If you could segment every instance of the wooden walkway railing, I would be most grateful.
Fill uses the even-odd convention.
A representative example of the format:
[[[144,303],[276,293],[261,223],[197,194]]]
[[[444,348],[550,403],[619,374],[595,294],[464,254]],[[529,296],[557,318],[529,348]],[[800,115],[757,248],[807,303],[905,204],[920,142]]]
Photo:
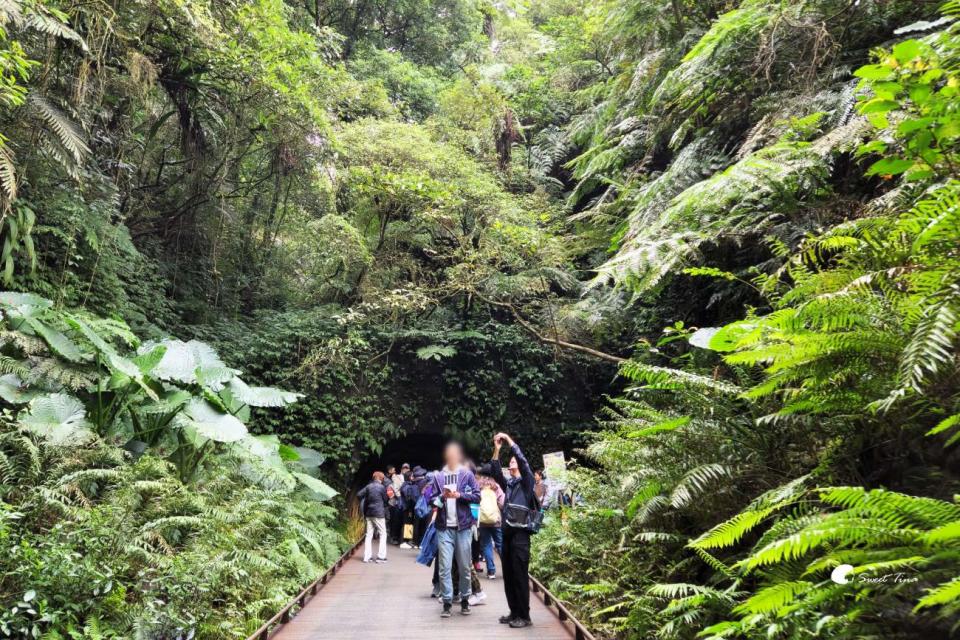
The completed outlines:
[[[255,631],[247,640],[268,640],[279,631],[301,610],[305,607],[324,585],[328,584],[343,566],[355,553],[362,544],[362,540],[356,543],[349,549],[320,577],[308,585],[276,614]],[[596,640],[590,632],[569,610],[564,604],[560,601],[537,579],[531,576],[530,581],[531,590],[559,622],[558,630],[562,627],[577,640]],[[294,637],[314,637],[311,635],[303,636],[294,631]],[[337,597],[342,599],[346,594],[338,593]],[[488,635],[498,637],[494,632]],[[501,630],[492,628],[491,632]],[[300,618],[294,626],[298,626]]]
[[[344,552],[332,566],[318,578],[307,586],[295,597],[291,600],[275,615],[249,636],[246,640],[268,640],[273,632],[281,625],[288,622],[295,607],[303,608],[310,599],[317,594],[320,589],[332,579],[343,565],[363,544],[362,537],[352,545],[348,550]]]
[[[561,622],[572,625],[574,629],[575,640],[596,640],[590,632],[542,583],[531,575],[529,578],[532,592],[538,595],[548,608],[556,608],[556,614]]]

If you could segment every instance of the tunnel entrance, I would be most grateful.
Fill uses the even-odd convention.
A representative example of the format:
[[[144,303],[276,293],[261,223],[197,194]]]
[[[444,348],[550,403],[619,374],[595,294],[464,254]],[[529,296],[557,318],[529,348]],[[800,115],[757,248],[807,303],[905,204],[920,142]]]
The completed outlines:
[[[448,438],[442,434],[436,433],[414,433],[405,435],[386,444],[380,454],[372,456],[363,462],[358,469],[354,478],[354,487],[359,488],[369,482],[373,472],[378,470],[386,473],[387,465],[394,465],[398,471],[403,463],[408,463],[412,468],[419,465],[430,471],[436,470],[442,467],[442,452]]]

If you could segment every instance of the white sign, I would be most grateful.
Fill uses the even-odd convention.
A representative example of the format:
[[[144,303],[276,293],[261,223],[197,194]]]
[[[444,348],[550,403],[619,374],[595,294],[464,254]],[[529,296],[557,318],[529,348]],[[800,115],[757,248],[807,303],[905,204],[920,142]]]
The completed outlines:
[[[548,453],[543,455],[544,470],[549,478],[551,475],[551,470],[554,474],[558,472],[566,470],[565,456],[563,452],[559,450],[559,452]]]

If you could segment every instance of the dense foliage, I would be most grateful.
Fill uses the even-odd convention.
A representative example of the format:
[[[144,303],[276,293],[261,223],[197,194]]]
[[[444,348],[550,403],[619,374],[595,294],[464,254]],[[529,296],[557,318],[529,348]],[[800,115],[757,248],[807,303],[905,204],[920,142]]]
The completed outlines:
[[[512,432],[532,456],[562,448],[579,458],[568,478],[581,502],[550,519],[534,548],[536,570],[603,638],[949,637],[960,609],[956,441],[960,440],[957,343],[960,330],[960,146],[960,3],[937,0],[394,0],[4,0],[0,5],[0,325],[0,616],[0,635],[61,637],[214,638],[242,636],[331,559],[341,544],[331,486],[346,490],[394,445],[460,437],[479,454],[493,431]]]
[[[602,278],[612,278],[641,299],[677,307],[671,289],[690,286],[688,279],[709,283],[703,311],[681,303],[685,321],[728,324],[694,331],[673,324],[653,347],[620,368],[633,385],[610,409],[604,432],[583,452],[597,467],[572,476],[587,505],[555,520],[537,550],[538,567],[607,634],[631,638],[947,637],[956,630],[959,507],[956,502],[957,320],[958,243],[956,166],[958,113],[954,5],[941,20],[910,24],[918,3],[807,3],[781,8],[774,3],[748,2],[721,16],[678,58],[661,42],[651,92],[629,110],[655,109],[664,117],[595,134],[586,152],[571,164],[588,194],[599,174],[615,175],[637,161],[630,179],[613,182],[584,209],[620,225],[613,256],[598,269]],[[861,37],[888,34],[897,26],[893,41],[867,55]],[[810,73],[806,79],[776,68],[786,55]],[[731,300],[746,306],[741,320],[729,314]],[[650,171],[664,154],[670,160],[659,175]],[[624,150],[625,129],[642,131]],[[613,148],[619,159],[600,161]],[[657,137],[665,124],[669,142]],[[735,106],[746,98],[750,111]]]

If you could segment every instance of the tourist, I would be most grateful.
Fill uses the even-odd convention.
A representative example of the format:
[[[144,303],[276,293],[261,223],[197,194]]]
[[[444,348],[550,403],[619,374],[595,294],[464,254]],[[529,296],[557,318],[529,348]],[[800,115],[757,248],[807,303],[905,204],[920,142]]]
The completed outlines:
[[[408,464],[404,464],[404,481],[401,491],[401,498],[402,510],[401,517],[403,524],[401,528],[402,549],[414,549],[418,533],[415,526],[416,518],[414,510],[420,494],[420,490],[414,475]]]
[[[547,486],[544,480],[544,472],[541,470],[537,470],[534,474],[535,481],[534,490],[538,503],[543,504],[547,491]]]
[[[502,525],[501,511],[503,507],[505,495],[499,484],[489,475],[479,475],[478,484],[480,488],[479,535],[479,542],[482,556],[486,565],[486,574],[488,579],[496,579],[496,567],[494,555],[494,548],[498,553],[502,553]]]
[[[472,521],[471,534],[471,564],[470,568],[471,588],[472,593],[468,597],[468,601],[470,606],[480,605],[485,604],[486,595],[483,590],[478,574],[482,567],[481,562],[482,556],[479,543],[479,534],[478,530],[479,524],[480,506],[479,502],[470,504]],[[466,464],[471,472],[476,475],[477,469],[472,460],[468,460]]]
[[[518,445],[506,433],[498,433],[494,438],[494,453],[490,464],[493,477],[501,486],[505,494],[503,513],[503,547],[502,556],[504,587],[510,614],[501,617],[499,621],[513,628],[523,628],[531,625],[529,610],[529,576],[530,538],[535,517],[540,508],[534,492],[535,480],[529,464]],[[512,455],[509,465],[510,477],[504,480],[500,460],[501,448],[506,443]]]
[[[423,467],[415,465],[410,475],[410,481],[417,487],[417,494],[414,500],[412,509],[413,515],[414,529],[413,544],[414,548],[420,548],[422,539],[430,520],[430,512],[427,506],[430,500],[424,496],[426,489],[430,482],[427,471]],[[425,497],[418,513],[417,505],[420,500],[421,496]]]
[[[439,563],[439,576],[443,608],[441,617],[450,618],[453,599],[453,565],[455,561],[458,569],[461,614],[470,615],[469,597],[471,593],[470,561],[473,519],[469,504],[479,502],[480,496],[475,477],[465,465],[462,447],[457,443],[451,442],[444,449],[445,467],[434,476],[433,487],[434,503],[437,508],[435,524],[437,532]]]
[[[390,482],[388,487],[389,507],[387,522],[389,534],[389,540],[390,544],[399,545],[401,541],[401,536],[403,517],[403,503],[401,495],[401,489],[403,482],[403,476],[397,473],[395,466],[389,465],[387,473],[387,478]]]
[[[372,547],[372,540],[375,530],[379,535],[379,542],[376,563],[383,563],[387,561],[387,538],[385,517],[389,506],[387,491],[383,483],[385,476],[381,471],[375,471],[372,477],[372,481],[357,494],[360,504],[360,508],[366,525],[363,562],[367,563],[371,561]]]

